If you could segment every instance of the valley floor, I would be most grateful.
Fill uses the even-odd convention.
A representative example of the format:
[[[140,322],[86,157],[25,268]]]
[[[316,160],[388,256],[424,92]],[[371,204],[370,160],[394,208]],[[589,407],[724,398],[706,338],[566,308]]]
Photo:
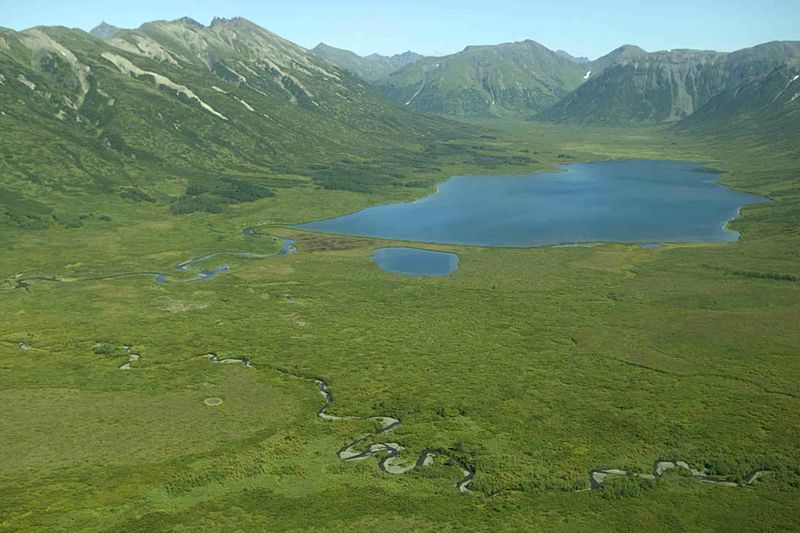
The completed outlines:
[[[629,157],[703,160],[723,172],[725,184],[771,197],[772,203],[745,208],[733,227],[744,235],[739,243],[724,245],[668,245],[654,250],[612,243],[586,248],[493,249],[436,245],[460,255],[461,269],[445,278],[410,278],[381,272],[368,258],[387,241],[306,233],[285,226],[427,193],[422,189],[362,194],[309,188],[282,189],[276,197],[234,206],[222,214],[170,215],[163,206],[149,204],[133,211],[114,199],[98,200],[93,209],[110,215],[110,223],[94,219],[78,229],[1,230],[0,421],[5,459],[0,465],[0,528],[4,530],[383,530],[750,531],[796,530],[800,521],[800,265],[800,154],[775,153],[755,143],[702,141],[659,129],[581,129],[537,124],[483,121],[468,125],[486,131],[485,142],[496,150],[526,150],[538,171],[563,162]],[[364,434],[364,444],[389,441],[403,446],[397,464],[413,463],[425,449],[439,450],[439,460],[397,476],[379,469],[376,458],[343,462],[336,454]],[[204,268],[231,267],[205,282],[160,284],[150,275],[80,281],[127,272],[170,272],[177,280],[194,277],[173,268],[184,261],[221,250],[271,257],[221,256],[208,259]],[[655,461],[682,461],[732,485],[705,483],[680,467],[654,478],[610,475],[600,490],[591,490],[590,471],[608,469],[649,474]],[[353,419],[332,420],[317,415],[326,404],[317,384],[291,375],[323,378],[335,399],[325,413]],[[270,236],[294,239],[297,253],[277,256],[281,243]],[[391,417],[402,422],[383,435],[377,416]],[[464,466],[475,473],[465,492],[457,489]],[[470,168],[442,168],[442,179]],[[240,230],[257,226],[255,238]]]

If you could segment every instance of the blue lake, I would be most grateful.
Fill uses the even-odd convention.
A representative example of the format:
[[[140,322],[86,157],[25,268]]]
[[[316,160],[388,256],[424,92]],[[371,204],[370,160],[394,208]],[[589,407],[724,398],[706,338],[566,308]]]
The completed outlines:
[[[726,229],[727,223],[736,217],[740,207],[768,200],[756,195],[735,191],[717,183],[719,176],[697,163],[675,161],[636,160],[564,165],[561,171],[512,176],[456,176],[441,184],[436,193],[415,202],[377,206],[336,218],[301,224],[298,228],[323,232],[418,242],[470,245],[523,247],[582,242],[721,242],[738,240],[739,233]]]
[[[459,259],[457,255],[452,253],[404,247],[377,248],[372,258],[381,269],[390,272],[414,276],[445,276],[458,269]]]

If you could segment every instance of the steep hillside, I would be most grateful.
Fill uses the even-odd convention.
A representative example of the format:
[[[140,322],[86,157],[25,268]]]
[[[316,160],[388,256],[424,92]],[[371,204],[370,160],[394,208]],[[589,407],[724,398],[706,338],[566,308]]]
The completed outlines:
[[[800,153],[800,69],[783,66],[775,69],[766,75],[742,84],[736,88],[725,91],[715,96],[703,107],[677,125],[679,129],[699,132],[708,137],[729,138],[757,137],[770,142],[774,148],[790,153]]]
[[[343,69],[347,70],[368,81],[373,82],[390,74],[398,69],[422,59],[424,57],[411,51],[391,56],[386,56],[374,54],[364,57],[358,55],[350,51],[329,46],[323,43],[310,50],[314,54]]]
[[[550,121],[614,125],[636,123],[653,123],[676,122],[694,113],[717,95],[728,90],[734,90],[742,84],[763,76],[779,66],[795,64],[800,56],[800,42],[774,42],[731,53],[724,53],[688,50],[673,50],[644,54],[638,52],[622,54],[596,76],[592,76],[587,82],[549,109],[540,114],[539,118]]]
[[[136,30],[125,30],[104,41],[82,31],[62,28],[36,28],[20,32],[0,30],[0,139],[4,148],[0,166],[3,206],[13,219],[21,197],[36,203],[40,198],[103,192],[137,199],[179,202],[179,209],[217,210],[233,198],[266,194],[260,188],[239,194],[235,189],[248,189],[241,180],[265,187],[279,187],[294,182],[280,177],[296,173],[313,177],[321,186],[362,190],[400,182],[399,173],[393,170],[398,161],[428,169],[431,161],[420,155],[427,147],[424,139],[443,138],[456,133],[454,125],[393,106],[360,80],[245,19],[217,19],[207,27],[189,19],[148,23]],[[174,190],[196,184],[192,198],[175,198]],[[37,221],[16,220],[23,225]]]
[[[573,59],[552,51],[533,41],[528,41],[490,46],[471,46],[458,53],[444,57],[426,58],[405,67],[377,82],[376,86],[393,100],[406,106],[429,112],[448,115],[507,115],[523,112],[529,113],[549,106],[578,86],[589,68]]]

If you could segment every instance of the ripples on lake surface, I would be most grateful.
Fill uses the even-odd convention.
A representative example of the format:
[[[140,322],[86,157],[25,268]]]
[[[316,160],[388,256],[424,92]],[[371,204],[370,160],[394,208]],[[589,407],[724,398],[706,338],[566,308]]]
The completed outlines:
[[[675,161],[637,160],[633,161],[610,161],[566,165],[558,172],[511,176],[456,176],[441,185],[436,193],[415,202],[377,206],[336,218],[303,224],[299,228],[316,231],[417,242],[494,246],[536,246],[565,243],[598,242],[718,242],[738,240],[738,233],[725,229],[727,222],[735,218],[740,206],[767,201],[763,197],[730,189],[714,182],[720,177],[697,163]]]

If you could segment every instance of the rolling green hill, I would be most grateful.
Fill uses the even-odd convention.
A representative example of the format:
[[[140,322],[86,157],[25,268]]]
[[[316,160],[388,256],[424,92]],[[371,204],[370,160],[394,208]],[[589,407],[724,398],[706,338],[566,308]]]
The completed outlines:
[[[218,210],[235,197],[260,196],[267,189],[294,185],[301,174],[321,187],[368,191],[384,185],[400,185],[414,173],[394,171],[397,162],[425,173],[435,158],[425,155],[431,139],[447,139],[459,134],[453,124],[394,106],[359,79],[245,19],[217,19],[208,27],[189,19],[148,23],[135,30],[124,30],[103,41],[83,31],[45,26],[24,31],[0,30],[0,137],[4,148],[0,166],[3,198],[24,198],[36,205],[46,198],[86,197],[103,192],[135,199],[178,203],[177,210]],[[6,216],[23,225],[38,225],[53,217],[45,207],[16,210],[17,201],[3,202]],[[235,191],[243,181],[256,187],[245,194]]]
[[[671,50],[646,54],[636,53],[624,55],[559,102],[539,115],[541,119],[558,122],[615,125],[639,123],[665,123],[676,122],[694,113],[716,96],[728,90],[735,90],[769,73],[777,67],[796,64],[800,58],[800,42],[773,42],[731,53],[689,50]]]
[[[370,82],[376,81],[407,65],[411,64],[423,58],[423,56],[410,51],[392,56],[385,56],[377,54],[372,54],[368,56],[360,56],[350,51],[333,47],[323,43],[310,50],[314,54],[343,69],[347,70]]]
[[[409,107],[433,113],[458,116],[469,115],[510,115],[520,112],[532,112],[553,104],[580,84],[589,67],[532,41],[527,41],[490,46],[471,46],[458,53],[442,57],[428,57],[405,67],[376,82],[376,86],[394,101]]]

